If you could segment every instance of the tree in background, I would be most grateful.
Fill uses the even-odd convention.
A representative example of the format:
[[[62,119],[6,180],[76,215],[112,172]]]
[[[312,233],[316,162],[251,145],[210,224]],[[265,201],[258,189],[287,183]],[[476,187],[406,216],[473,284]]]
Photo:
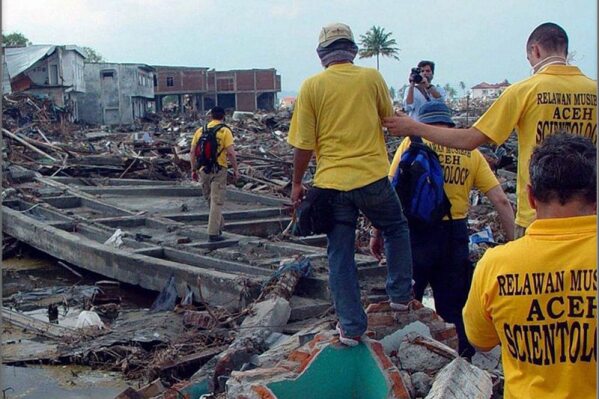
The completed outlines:
[[[396,92],[395,88],[391,86],[389,89],[389,92],[392,100],[395,100],[396,96]]]
[[[457,90],[448,83],[446,83],[444,87],[443,87],[446,93],[447,97],[448,97],[451,99],[455,98],[457,95]]]
[[[14,32],[6,35],[2,33],[2,42],[3,46],[8,47],[20,47],[27,46],[32,44],[22,33]]]
[[[85,47],[82,47],[85,52],[87,57],[85,61],[86,63],[90,63],[103,62],[105,61],[102,56],[102,55],[97,52],[93,49],[89,47],[83,46]]]
[[[466,84],[462,81],[460,81],[459,84],[460,89],[462,90],[464,96],[466,93]]]
[[[395,39],[389,37],[393,34],[390,32],[385,32],[385,28],[374,26],[364,35],[360,35],[360,43],[359,58],[368,58],[376,56],[377,70],[379,70],[379,56],[391,57],[399,61],[398,53],[399,49]]]
[[[409,86],[408,84],[404,84],[398,91],[398,98],[401,102],[404,99],[405,93]]]

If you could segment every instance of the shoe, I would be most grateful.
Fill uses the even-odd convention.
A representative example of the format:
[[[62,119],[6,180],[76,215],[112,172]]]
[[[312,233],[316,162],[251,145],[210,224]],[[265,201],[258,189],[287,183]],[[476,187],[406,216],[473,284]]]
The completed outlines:
[[[221,235],[209,235],[208,240],[210,242],[217,242],[225,240],[225,238]]]
[[[358,345],[361,341],[361,337],[360,336],[354,337],[349,337],[345,336],[343,332],[339,323],[337,323],[336,327],[336,331],[337,331],[339,335],[339,339],[341,343],[347,346],[353,347]]]

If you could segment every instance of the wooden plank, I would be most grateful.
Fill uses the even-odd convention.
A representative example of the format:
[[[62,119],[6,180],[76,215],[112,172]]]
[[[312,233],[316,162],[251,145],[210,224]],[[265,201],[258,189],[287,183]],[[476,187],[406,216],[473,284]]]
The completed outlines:
[[[72,335],[74,331],[68,328],[42,321],[22,314],[3,307],[2,310],[2,318],[4,322],[7,322],[19,327],[33,331],[38,334],[55,339],[60,339],[66,336]]]
[[[203,351],[182,357],[179,358],[175,361],[171,361],[160,366],[160,371],[163,372],[179,367],[185,367],[194,364],[201,366],[213,357],[218,354],[224,351],[228,346],[225,345],[207,349]]]

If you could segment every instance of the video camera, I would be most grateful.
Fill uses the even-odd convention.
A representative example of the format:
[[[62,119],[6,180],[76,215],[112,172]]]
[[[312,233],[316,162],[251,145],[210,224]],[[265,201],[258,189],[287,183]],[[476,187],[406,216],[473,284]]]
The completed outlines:
[[[421,82],[422,82],[423,79],[421,75],[421,68],[417,67],[415,67],[411,69],[411,71],[409,81],[417,84]]]

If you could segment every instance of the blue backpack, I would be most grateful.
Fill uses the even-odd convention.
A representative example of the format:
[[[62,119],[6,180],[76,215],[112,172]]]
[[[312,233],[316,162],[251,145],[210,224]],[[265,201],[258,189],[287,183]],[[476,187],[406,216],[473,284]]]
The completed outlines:
[[[413,136],[409,147],[402,155],[397,169],[393,178],[392,183],[399,197],[406,217],[410,223],[421,224],[431,224],[441,221],[445,215],[451,217],[451,204],[444,190],[444,173],[437,154],[434,150],[422,142],[422,138]]]

